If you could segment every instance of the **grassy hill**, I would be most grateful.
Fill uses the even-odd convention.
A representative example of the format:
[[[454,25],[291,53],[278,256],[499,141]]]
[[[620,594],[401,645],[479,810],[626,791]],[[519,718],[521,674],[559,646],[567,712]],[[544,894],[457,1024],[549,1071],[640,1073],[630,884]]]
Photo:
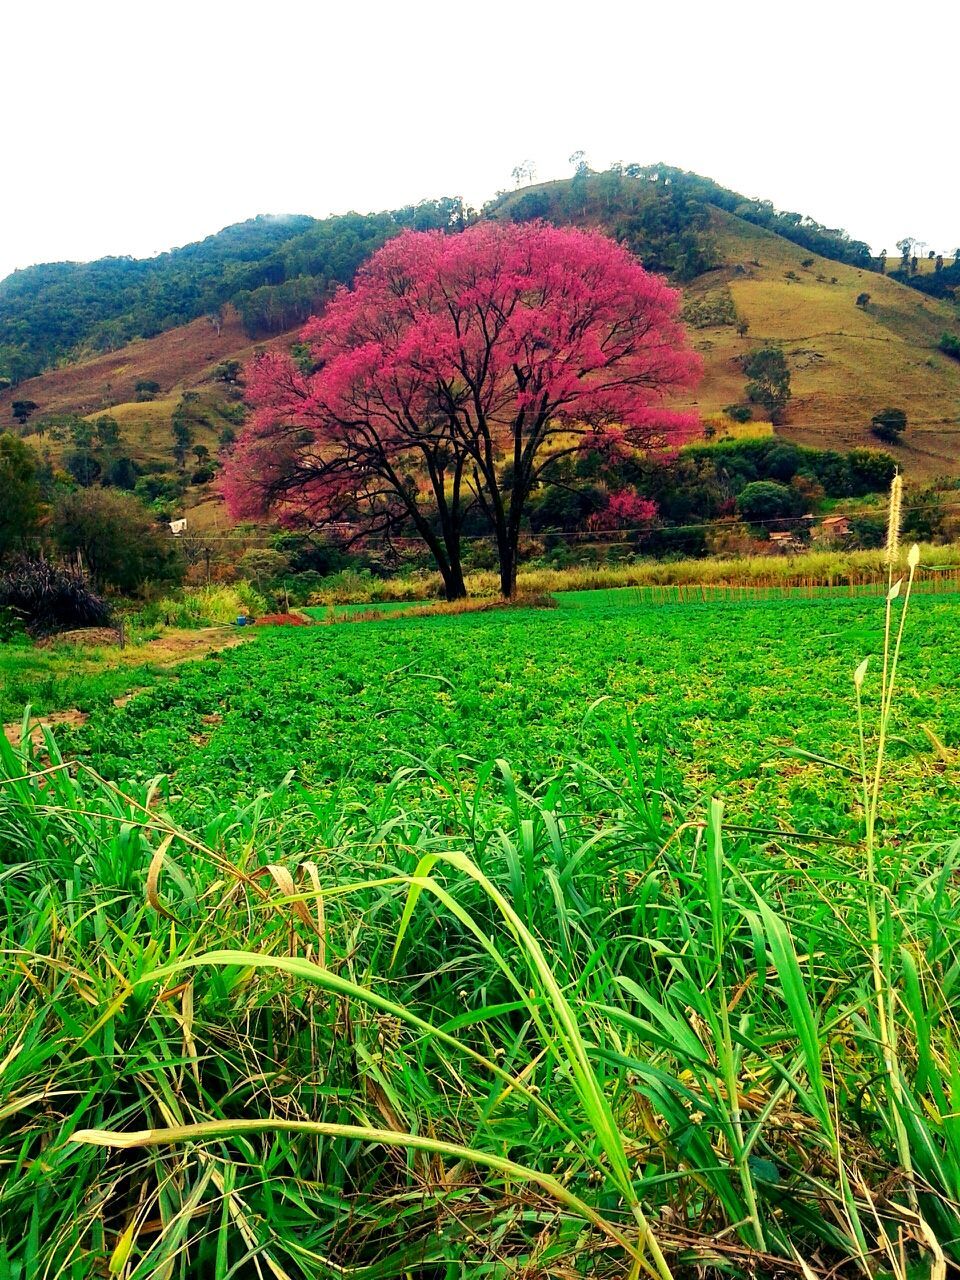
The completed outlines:
[[[877,444],[868,427],[873,413],[892,404],[906,410],[910,424],[903,445],[892,449],[907,474],[923,478],[960,472],[960,363],[941,352],[937,344],[945,331],[960,333],[960,316],[954,302],[931,298],[864,265],[863,251],[840,232],[811,231],[810,239],[830,249],[829,257],[753,221],[755,204],[725,208],[711,202],[714,185],[693,175],[676,174],[677,195],[644,172],[636,178],[616,174],[616,191],[605,175],[588,175],[577,193],[571,180],[540,185],[501,197],[489,211],[494,216],[518,220],[533,213],[558,221],[597,226],[631,244],[648,265],[675,267],[669,274],[683,289],[692,340],[704,359],[704,378],[689,403],[706,418],[743,399],[745,382],[741,361],[752,349],[772,343],[782,346],[790,366],[793,397],[778,433],[800,444],[842,449]],[[684,277],[684,264],[692,259],[708,266]],[[803,229],[783,224],[791,234],[804,235]],[[862,293],[871,295],[865,307],[856,304]],[[749,326],[745,335],[738,334],[739,319]]]
[[[960,473],[960,365],[937,348],[944,331],[960,333],[957,304],[929,297],[872,269],[863,244],[797,216],[778,214],[762,202],[748,202],[706,180],[670,170],[670,182],[654,181],[650,169],[631,176],[603,174],[539,185],[497,197],[483,216],[521,220],[531,216],[600,227],[628,243],[652,269],[663,270],[683,288],[691,339],[704,358],[705,376],[690,403],[706,418],[743,399],[745,382],[741,361],[754,348],[771,343],[783,346],[791,372],[793,397],[778,433],[801,444],[843,449],[876,443],[868,430],[872,414],[890,405],[904,408],[910,420],[904,444],[893,449],[907,474],[921,478]],[[216,422],[218,400],[226,393],[214,379],[215,365],[227,359],[247,360],[255,347],[250,318],[228,303],[218,311],[223,323],[215,324],[209,314],[107,353],[56,368],[0,394],[0,425],[11,423],[11,401],[28,398],[39,405],[30,425],[47,414],[109,412],[120,421],[131,454],[142,464],[170,460],[170,417],[184,391],[198,391]],[[283,274],[311,264],[304,245],[323,246],[325,267],[348,279],[363,250],[417,219],[391,214],[392,223],[368,227],[369,243],[319,222],[271,251]],[[256,290],[262,307],[275,317],[274,331],[261,340],[293,342],[302,319],[297,313],[285,327],[277,298],[304,276]],[[134,385],[145,378],[159,383],[160,393],[151,404],[136,403]],[[427,224],[436,224],[439,201],[424,206]],[[856,305],[862,293],[870,294],[865,306]],[[330,256],[345,253],[348,242],[353,258]]]
[[[742,398],[744,382],[740,361],[751,348],[773,342],[782,345],[790,365],[793,396],[779,434],[802,444],[843,449],[875,442],[868,429],[871,415],[890,404],[905,408],[910,423],[903,446],[894,449],[906,473],[925,476],[960,472],[960,364],[937,349],[943,331],[958,328],[956,309],[876,273],[810,254],[781,237],[721,211],[714,211],[710,224],[725,265],[696,278],[684,288],[689,299],[704,302],[728,290],[737,315],[750,323],[746,336],[740,337],[734,324],[708,324],[694,331],[693,338],[705,361],[705,373],[694,402],[704,416]],[[857,297],[867,291],[871,297],[866,306],[857,306]]]
[[[15,388],[0,392],[0,422],[7,423],[13,400],[32,400],[39,406],[35,418],[48,414],[109,412],[118,417],[117,407],[134,401],[137,381],[150,380],[160,384],[160,396],[169,396],[179,389],[192,388],[210,378],[216,365],[230,358],[246,359],[255,348],[234,308],[226,306],[219,327],[203,317],[148,339],[139,339],[116,350],[52,369],[40,376],[23,381]],[[138,406],[150,418],[156,406]]]

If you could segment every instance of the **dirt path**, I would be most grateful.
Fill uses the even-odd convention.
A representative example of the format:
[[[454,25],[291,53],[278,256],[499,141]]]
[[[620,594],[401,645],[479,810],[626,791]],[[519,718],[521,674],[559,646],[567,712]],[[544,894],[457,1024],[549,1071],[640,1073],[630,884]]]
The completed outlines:
[[[135,667],[145,666],[167,669],[185,662],[202,659],[209,653],[235,647],[251,639],[250,634],[228,627],[217,626],[191,630],[175,630],[145,644],[122,651],[124,660],[116,665]],[[79,727],[86,723],[88,715],[75,708],[46,713],[30,719],[29,738],[35,747],[42,743],[44,728],[60,725]],[[12,745],[20,745],[23,722],[14,721],[3,725],[3,734]],[[144,691],[146,687],[138,687],[112,700],[115,706],[123,706]],[[78,645],[78,665],[82,667],[84,663],[93,671],[98,667],[97,659],[83,656],[82,647]]]
[[[248,630],[229,627],[218,626],[193,630],[171,631],[131,652],[144,655],[144,662],[135,665],[149,664],[165,667],[176,665],[183,661],[202,658],[211,652],[236,647],[249,640],[251,636]]]

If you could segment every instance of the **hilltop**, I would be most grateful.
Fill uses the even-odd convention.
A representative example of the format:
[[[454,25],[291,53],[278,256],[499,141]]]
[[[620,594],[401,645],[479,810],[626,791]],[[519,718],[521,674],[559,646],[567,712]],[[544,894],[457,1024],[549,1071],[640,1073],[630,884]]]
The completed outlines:
[[[876,443],[868,430],[872,415],[889,404],[905,408],[910,424],[905,441],[894,450],[905,472],[921,477],[960,472],[960,363],[938,349],[943,332],[960,333],[960,317],[953,301],[930,297],[878,270],[863,243],[794,214],[778,214],[765,202],[745,202],[706,179],[653,165],[632,176],[624,173],[585,175],[578,179],[543,184],[503,196],[486,210],[490,216],[518,219],[534,214],[556,221],[598,226],[630,244],[650,268],[665,271],[683,290],[692,340],[704,359],[704,378],[690,404],[706,419],[743,398],[743,358],[753,349],[770,343],[782,346],[790,368],[793,397],[777,434],[801,444],[842,449]]]
[[[692,340],[704,358],[705,376],[692,403],[705,419],[744,399],[743,359],[752,349],[773,343],[782,346],[790,368],[793,395],[778,433],[799,443],[843,449],[874,442],[868,428],[873,413],[891,404],[905,409],[910,423],[904,443],[895,449],[904,471],[921,478],[960,472],[960,364],[938,348],[944,332],[960,334],[960,319],[954,300],[930,296],[880,271],[865,244],[799,215],[778,213],[765,201],[747,201],[707,180],[661,166],[578,176],[499,195],[479,216],[597,226],[629,244],[650,269],[664,272],[683,289]],[[210,412],[212,439],[220,404],[237,396],[215,377],[218,364],[247,360],[258,342],[294,343],[301,321],[383,241],[407,226],[457,228],[474,216],[456,200],[442,200],[390,213],[326,219],[257,219],[144,265],[110,258],[110,271],[146,278],[152,283],[123,290],[105,307],[85,292],[108,268],[90,263],[72,272],[35,267],[0,282],[0,336],[11,331],[11,289],[23,299],[33,271],[39,292],[20,320],[22,346],[59,365],[0,394],[0,422],[8,422],[13,399],[31,400],[38,406],[27,430],[48,414],[109,412],[120,422],[132,456],[142,463],[160,463],[170,452],[170,419],[185,391],[199,394]],[[67,328],[43,342],[44,324],[30,328],[30,316],[42,312],[47,325],[54,296],[67,296],[86,322],[71,363],[64,363]],[[148,329],[158,323],[155,300],[164,295],[172,312],[193,307],[194,317],[105,352],[89,352],[114,329]],[[160,390],[150,404],[136,401],[136,383],[156,382]]]

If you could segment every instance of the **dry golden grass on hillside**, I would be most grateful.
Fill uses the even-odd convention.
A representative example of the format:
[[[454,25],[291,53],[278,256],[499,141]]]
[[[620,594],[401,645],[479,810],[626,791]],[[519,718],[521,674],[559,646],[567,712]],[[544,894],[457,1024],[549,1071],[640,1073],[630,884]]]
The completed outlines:
[[[137,340],[115,351],[56,369],[19,384],[17,388],[0,393],[0,423],[8,420],[13,399],[31,399],[39,405],[38,414],[74,413],[91,414],[135,401],[136,382],[149,379],[159,383],[161,396],[196,387],[208,379],[217,363],[229,359],[249,360],[257,344],[245,333],[236,310],[227,306],[219,335],[209,319],[203,317],[149,339]],[[296,329],[269,341],[282,343],[295,341]]]
[[[749,322],[749,332],[742,339],[731,325],[694,330],[693,339],[705,361],[705,376],[692,402],[705,417],[742,398],[745,380],[739,361],[753,348],[771,342],[783,345],[791,370],[793,398],[779,433],[802,444],[845,449],[877,443],[868,430],[872,413],[891,404],[906,409],[909,425],[904,445],[893,450],[907,474],[923,477],[960,471],[960,364],[939,352],[937,345],[943,331],[960,329],[955,307],[923,295],[881,275],[820,258],[763,229],[717,211],[713,226],[720,252],[729,265],[702,277],[685,291],[693,299],[726,284],[739,314]],[[858,294],[871,294],[866,308],[855,305]],[[815,261],[806,269],[800,264],[811,256]],[[799,279],[786,279],[789,270]]]

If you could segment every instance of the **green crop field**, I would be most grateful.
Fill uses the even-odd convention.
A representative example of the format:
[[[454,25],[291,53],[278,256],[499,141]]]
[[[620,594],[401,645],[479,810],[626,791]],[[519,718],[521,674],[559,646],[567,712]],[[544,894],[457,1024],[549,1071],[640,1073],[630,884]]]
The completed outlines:
[[[349,792],[366,798],[402,767],[429,761],[443,772],[461,768],[468,786],[478,763],[504,757],[522,787],[539,788],[575,759],[597,768],[609,765],[609,739],[623,746],[628,725],[633,727],[644,782],[661,755],[671,787],[723,793],[733,810],[781,816],[797,827],[852,833],[854,792],[820,767],[782,752],[797,748],[851,763],[856,743],[852,670],[882,644],[883,613],[874,598],[778,601],[649,607],[634,591],[565,592],[557,609],[394,620],[310,629],[273,629],[240,652],[180,670],[176,681],[161,684],[119,709],[107,708],[65,743],[110,778],[169,776],[180,809],[201,814],[220,805],[225,791],[246,798],[278,785],[288,771],[317,794],[346,782]],[[960,745],[960,702],[951,696],[959,668],[949,657],[960,598],[914,599],[915,621],[905,639],[904,682],[899,707],[904,737],[893,746],[906,791],[904,819],[915,821],[932,802],[945,807],[944,823],[960,827],[960,800],[930,772],[931,747],[920,726],[925,723],[944,742]]]
[[[6,962],[0,971],[0,1276],[387,1278],[692,1276],[937,1275],[960,1261],[960,701],[960,595],[918,596],[891,602],[876,595],[656,604],[635,590],[566,593],[556,607],[262,630],[249,644],[161,674],[123,706],[99,698],[87,723],[17,752],[0,740],[0,903]]]

